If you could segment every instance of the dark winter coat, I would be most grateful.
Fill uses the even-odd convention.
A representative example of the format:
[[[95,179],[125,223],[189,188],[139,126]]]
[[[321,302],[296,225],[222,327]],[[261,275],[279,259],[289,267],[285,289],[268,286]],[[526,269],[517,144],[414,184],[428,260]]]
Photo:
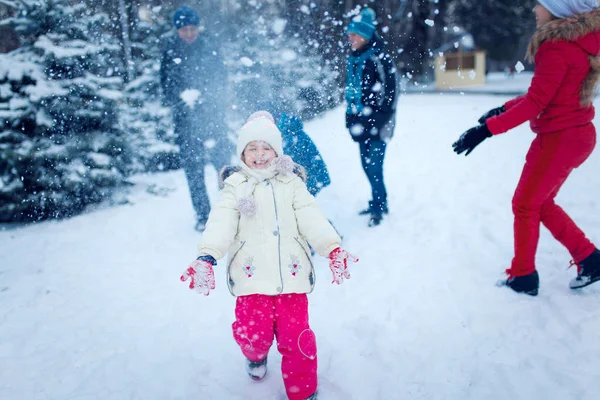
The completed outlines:
[[[399,91],[395,64],[389,54],[384,50],[382,40],[376,33],[372,39],[362,48],[353,52],[348,58],[347,70],[346,99],[348,106],[346,113],[346,126],[350,131],[355,141],[364,141],[370,138],[382,138],[380,134],[387,123],[394,118]],[[391,139],[392,130],[384,139]]]
[[[330,184],[330,177],[325,163],[315,144],[303,129],[303,124],[300,118],[294,116],[290,116],[284,113],[281,116],[278,127],[282,134],[284,153],[292,157],[293,160],[305,168],[307,173],[307,179],[306,183],[308,191],[314,196],[323,188]]]
[[[600,11],[593,11],[572,17],[551,21],[539,28],[534,35],[529,45],[528,56],[535,61],[535,72],[527,94],[505,103],[506,112],[498,116],[488,119],[486,123],[492,134],[501,134],[529,120],[533,132],[540,134],[565,130],[590,123],[596,114],[592,102],[600,73]]]
[[[223,59],[219,49],[212,44],[206,35],[200,34],[193,43],[187,44],[176,35],[168,40],[165,45],[161,60],[160,79],[164,97],[166,103],[173,108],[175,117],[188,115],[194,113],[195,117],[205,121],[214,118],[218,120],[223,119],[223,111],[225,107],[225,92],[227,77]],[[194,89],[200,91],[200,100],[193,110],[183,102],[180,96],[187,89]]]

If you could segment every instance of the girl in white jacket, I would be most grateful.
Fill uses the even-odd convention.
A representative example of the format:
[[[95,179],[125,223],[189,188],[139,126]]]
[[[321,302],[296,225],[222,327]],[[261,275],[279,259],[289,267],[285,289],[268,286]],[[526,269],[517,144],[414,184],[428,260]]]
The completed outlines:
[[[208,295],[215,286],[213,267],[228,252],[227,281],[230,292],[236,297],[235,320],[232,326],[235,339],[247,359],[247,371],[253,380],[263,380],[267,370],[267,355],[275,336],[282,359],[282,373],[288,398],[292,400],[316,399],[317,381],[317,357],[315,336],[309,325],[307,294],[313,290],[316,278],[307,241],[319,254],[329,257],[334,282],[339,284],[350,277],[346,260],[359,261],[340,248],[340,237],[323,215],[314,198],[308,191],[302,178],[304,170],[283,153],[281,135],[269,113],[262,111],[252,115],[239,133],[237,153],[242,162],[240,167],[225,168],[221,174],[223,185],[221,200],[211,211],[199,248],[200,255],[181,277],[182,281],[191,278],[190,288]]]

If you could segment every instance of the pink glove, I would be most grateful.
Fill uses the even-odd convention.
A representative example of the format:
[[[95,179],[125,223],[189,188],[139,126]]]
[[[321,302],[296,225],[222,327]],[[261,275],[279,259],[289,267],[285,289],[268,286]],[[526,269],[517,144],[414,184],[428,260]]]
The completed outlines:
[[[333,275],[332,283],[336,283],[339,284],[343,283],[344,279],[350,279],[350,274],[347,267],[347,261],[349,260],[355,263],[359,261],[359,259],[338,247],[332,251],[329,255],[330,261],[329,265]]]
[[[202,259],[198,259],[193,262],[179,279],[184,282],[191,278],[189,288],[194,290],[198,293],[202,293],[206,296],[210,295],[210,291],[215,289],[215,280],[213,268],[213,263],[210,261]]]

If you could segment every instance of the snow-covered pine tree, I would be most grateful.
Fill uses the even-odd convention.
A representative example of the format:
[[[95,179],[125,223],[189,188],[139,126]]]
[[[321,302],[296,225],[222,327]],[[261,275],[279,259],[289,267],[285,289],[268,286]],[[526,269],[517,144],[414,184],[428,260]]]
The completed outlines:
[[[10,3],[16,8],[14,17],[5,22],[11,23],[22,38],[22,47],[0,57],[0,109],[2,113],[0,144],[0,221],[28,221],[51,217],[69,216],[81,211],[86,205],[105,199],[115,187],[122,183],[132,154],[127,147],[125,134],[118,129],[117,108],[122,81],[118,74],[123,69],[118,56],[119,48],[116,39],[107,33],[108,16],[98,11],[93,12],[83,2],[67,0],[24,0]]]
[[[165,34],[173,29],[169,11],[161,6],[149,7],[143,6],[137,13],[139,19],[132,21],[130,26],[131,32],[131,54],[134,70],[134,79],[125,86],[124,97],[119,112],[122,129],[129,133],[131,147],[135,149],[134,160],[134,170],[139,171],[161,171],[179,168],[179,157],[174,135],[171,117],[169,108],[161,106],[160,80],[159,75],[161,52],[161,39]]]

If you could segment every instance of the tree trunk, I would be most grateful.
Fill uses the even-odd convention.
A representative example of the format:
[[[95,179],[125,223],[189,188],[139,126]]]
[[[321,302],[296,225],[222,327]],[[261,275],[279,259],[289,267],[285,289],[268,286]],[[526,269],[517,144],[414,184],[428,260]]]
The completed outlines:
[[[425,24],[425,20],[429,18],[430,2],[427,0],[414,0],[412,6],[412,30],[408,45],[410,60],[408,64],[408,68],[411,73],[423,79],[427,79],[429,55],[428,43],[429,41],[429,26]]]
[[[446,20],[448,4],[448,0],[439,0],[437,4],[435,4],[437,10],[439,11],[437,15],[436,14],[434,19],[435,23],[435,36],[432,41],[432,48],[434,49],[439,47],[444,43],[444,39],[445,33],[444,28],[446,25]]]
[[[125,0],[118,0],[118,6],[119,18],[121,25],[122,45],[123,55],[123,59],[125,66],[125,75],[124,79],[126,83],[131,82],[134,78],[134,67],[132,57],[130,36],[129,33],[129,16]]]

